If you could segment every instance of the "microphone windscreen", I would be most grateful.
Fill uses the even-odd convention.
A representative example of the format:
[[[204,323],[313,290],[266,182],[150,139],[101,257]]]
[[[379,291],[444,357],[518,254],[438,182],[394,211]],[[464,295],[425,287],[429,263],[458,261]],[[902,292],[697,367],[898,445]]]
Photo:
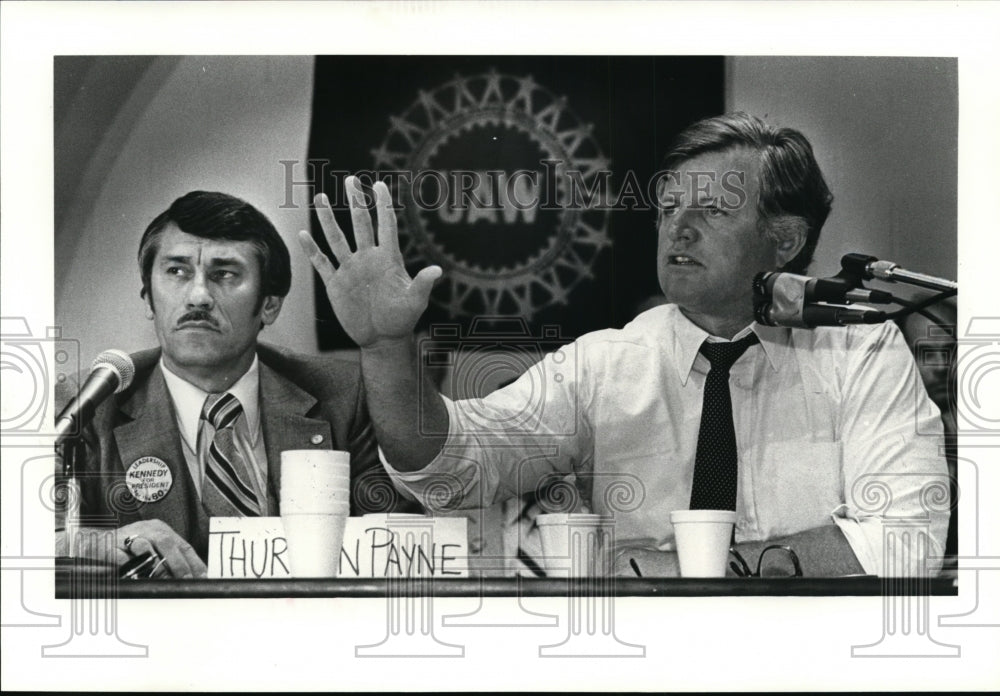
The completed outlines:
[[[773,276],[774,280],[771,290],[771,308],[770,317],[777,325],[784,326],[805,327],[802,314],[806,301],[806,287],[810,278],[789,273],[778,273]]]
[[[129,355],[123,351],[115,349],[110,349],[102,352],[96,357],[91,366],[91,371],[101,368],[106,368],[115,372],[118,377],[118,385],[113,393],[120,393],[129,387],[135,375],[134,363]]]

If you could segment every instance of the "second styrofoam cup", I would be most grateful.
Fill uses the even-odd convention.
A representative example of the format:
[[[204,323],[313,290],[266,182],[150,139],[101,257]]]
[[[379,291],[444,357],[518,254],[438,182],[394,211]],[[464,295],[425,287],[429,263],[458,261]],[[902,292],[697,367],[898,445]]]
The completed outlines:
[[[673,526],[681,577],[724,577],[735,520],[735,512],[722,510],[678,510],[669,513],[670,521]]]

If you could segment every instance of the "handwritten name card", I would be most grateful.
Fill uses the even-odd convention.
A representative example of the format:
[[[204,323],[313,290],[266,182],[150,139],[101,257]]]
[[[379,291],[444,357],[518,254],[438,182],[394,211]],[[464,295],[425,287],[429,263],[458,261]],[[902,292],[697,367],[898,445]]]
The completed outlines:
[[[340,552],[339,578],[427,577],[468,577],[468,549],[467,520],[463,518],[441,518],[379,515],[348,518]],[[214,579],[291,578],[287,544],[280,517],[218,517],[210,519],[208,576]]]

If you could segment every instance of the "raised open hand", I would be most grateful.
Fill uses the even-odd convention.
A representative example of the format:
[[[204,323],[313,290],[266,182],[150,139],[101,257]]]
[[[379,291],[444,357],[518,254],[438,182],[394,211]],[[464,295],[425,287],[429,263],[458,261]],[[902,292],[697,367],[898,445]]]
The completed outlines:
[[[336,222],[327,197],[320,193],[314,200],[320,222],[338,267],[334,267],[305,230],[299,233],[300,244],[323,280],[329,300],[338,319],[349,336],[363,349],[384,340],[409,336],[427,305],[433,284],[443,273],[439,266],[423,268],[412,280],[406,270],[398,243],[397,224],[388,187],[379,181],[374,186],[378,227],[378,244],[373,233],[371,216],[364,204],[364,199],[358,179],[352,176],[346,179],[346,183],[357,250],[352,252],[342,231]]]

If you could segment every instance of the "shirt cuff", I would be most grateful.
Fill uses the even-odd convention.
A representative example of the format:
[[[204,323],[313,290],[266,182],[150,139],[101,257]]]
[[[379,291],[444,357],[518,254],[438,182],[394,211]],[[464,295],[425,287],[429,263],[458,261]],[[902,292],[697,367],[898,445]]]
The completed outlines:
[[[933,577],[940,572],[942,565],[942,550],[931,534],[929,518],[927,529],[922,530],[918,527],[908,534],[896,534],[893,545],[887,544],[883,518],[876,516],[857,516],[845,504],[832,512],[832,518],[845,537],[866,574],[881,576],[902,577],[912,577],[922,575]],[[910,548],[902,548],[908,538]]]
[[[442,460],[445,458],[440,454],[425,467],[415,472],[405,472],[395,469],[388,460],[381,447],[377,445],[378,458],[389,475],[395,480],[416,480],[429,473],[436,473],[440,471],[447,471],[447,467],[442,466]]]

